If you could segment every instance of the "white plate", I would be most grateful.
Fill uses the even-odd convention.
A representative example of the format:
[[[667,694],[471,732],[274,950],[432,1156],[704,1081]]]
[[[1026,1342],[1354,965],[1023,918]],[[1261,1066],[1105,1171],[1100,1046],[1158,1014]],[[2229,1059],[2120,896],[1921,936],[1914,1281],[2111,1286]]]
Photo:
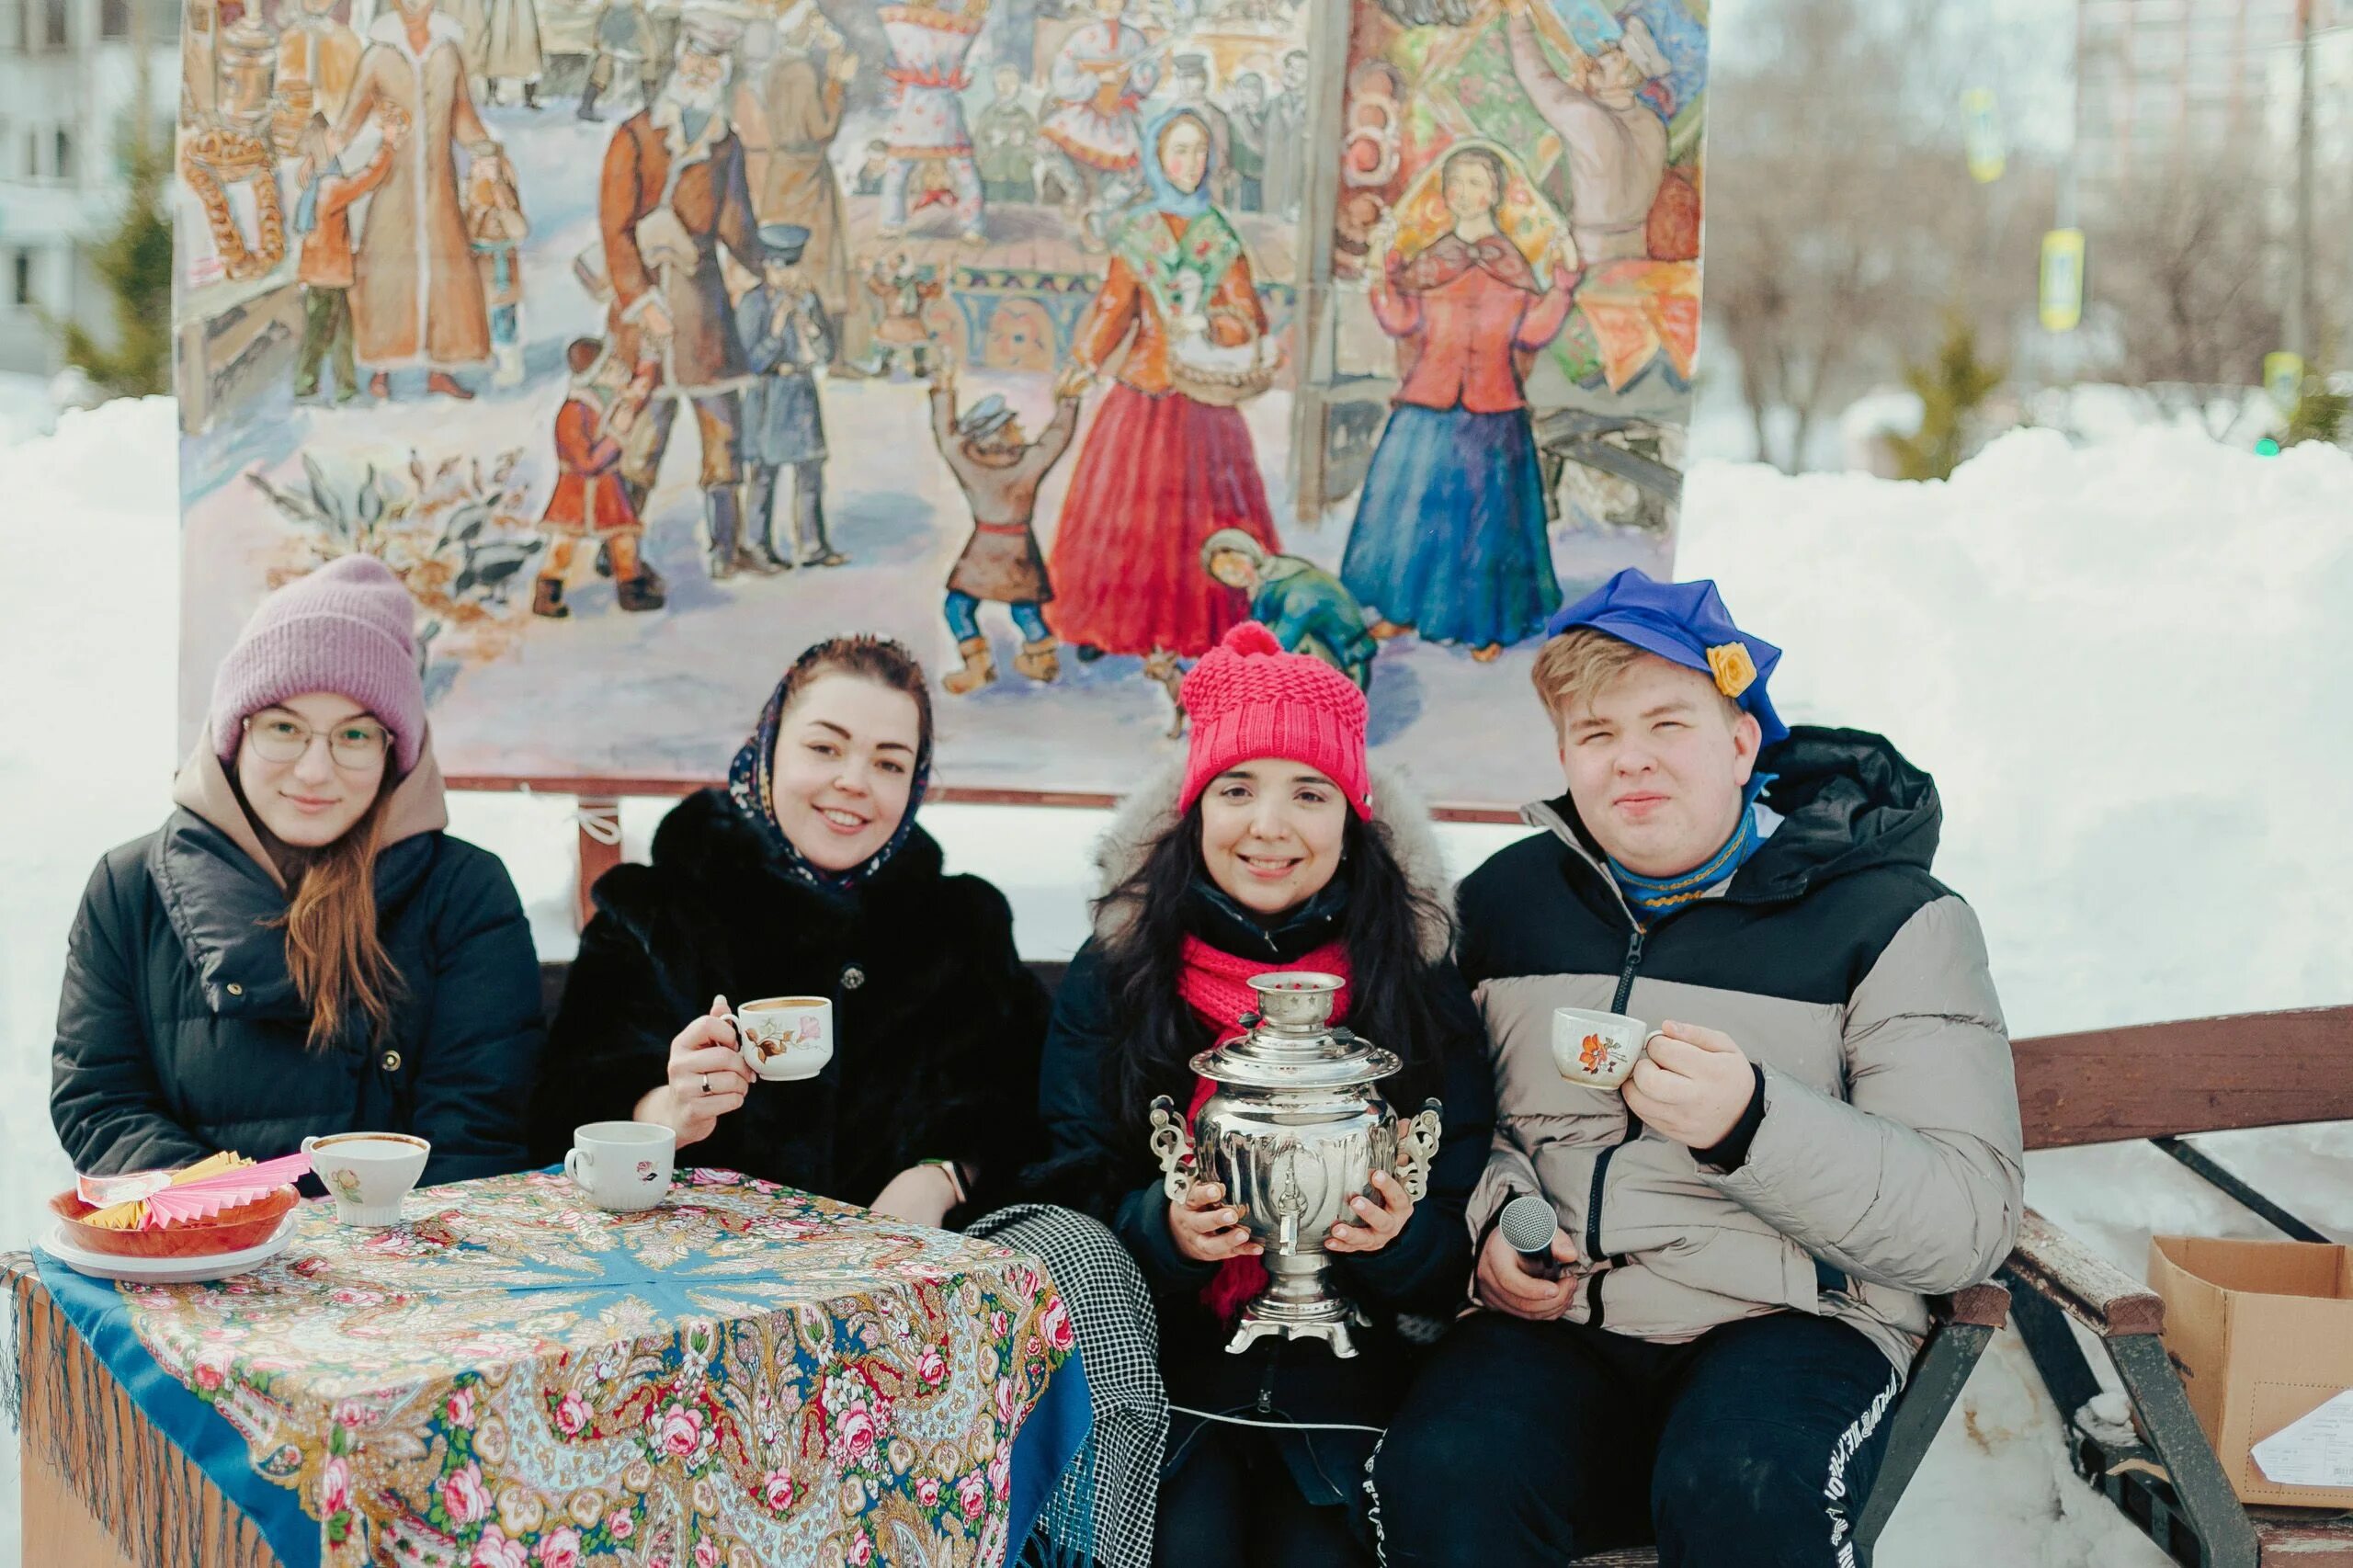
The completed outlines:
[[[94,1253],[74,1244],[67,1237],[60,1221],[40,1244],[40,1249],[76,1272],[93,1278],[130,1282],[161,1284],[213,1281],[247,1272],[284,1251],[290,1243],[300,1209],[289,1212],[267,1241],[233,1253],[190,1257],[139,1257]]]

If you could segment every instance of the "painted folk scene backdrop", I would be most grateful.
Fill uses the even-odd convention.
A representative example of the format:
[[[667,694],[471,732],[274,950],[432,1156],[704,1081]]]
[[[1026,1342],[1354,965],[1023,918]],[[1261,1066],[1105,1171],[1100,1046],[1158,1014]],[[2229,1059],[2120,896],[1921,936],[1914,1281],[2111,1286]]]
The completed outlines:
[[[176,320],[184,529],[183,712],[193,733],[215,663],[262,592],[349,550],[380,553],[412,589],[442,767],[452,775],[627,780],[716,777],[790,655],[825,634],[872,629],[915,646],[938,686],[943,784],[995,790],[1119,791],[1178,742],[1177,678],[1229,626],[1252,614],[1367,686],[1375,743],[1445,801],[1513,803],[1554,781],[1525,677],[1546,616],[1622,565],[1668,570],[1699,321],[1706,0],[188,0],[178,154]]]

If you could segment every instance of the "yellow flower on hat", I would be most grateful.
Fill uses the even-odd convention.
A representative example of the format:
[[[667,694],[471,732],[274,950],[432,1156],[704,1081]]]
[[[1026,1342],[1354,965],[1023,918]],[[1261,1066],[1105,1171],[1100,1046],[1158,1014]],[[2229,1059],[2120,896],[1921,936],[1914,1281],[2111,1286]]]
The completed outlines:
[[[1708,648],[1706,656],[1719,690],[1728,698],[1737,700],[1756,679],[1756,669],[1747,649],[1742,642],[1734,642]]]

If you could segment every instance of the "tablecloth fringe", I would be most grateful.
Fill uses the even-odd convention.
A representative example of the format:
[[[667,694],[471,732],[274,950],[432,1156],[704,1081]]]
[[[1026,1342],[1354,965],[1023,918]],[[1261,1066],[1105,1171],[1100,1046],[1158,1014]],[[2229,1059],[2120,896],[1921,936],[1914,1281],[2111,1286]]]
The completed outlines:
[[[7,1321],[6,1327],[6,1354],[0,1354],[0,1412],[5,1414],[11,1432],[22,1433],[22,1337],[19,1332],[21,1314],[18,1291],[13,1282],[34,1275],[35,1266],[29,1253],[21,1250],[0,1253],[0,1277],[12,1282],[6,1293]]]
[[[135,1568],[281,1568],[257,1528],[147,1418],[31,1277],[16,1272],[9,1293],[15,1313],[13,1389],[22,1433],[35,1458],[50,1466],[110,1535]]]

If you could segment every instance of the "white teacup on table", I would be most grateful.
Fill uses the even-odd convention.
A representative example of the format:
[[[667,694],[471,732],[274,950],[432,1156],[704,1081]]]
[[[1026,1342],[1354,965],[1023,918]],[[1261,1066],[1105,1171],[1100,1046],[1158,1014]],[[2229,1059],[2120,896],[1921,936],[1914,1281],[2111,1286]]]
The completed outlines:
[[[346,1225],[381,1227],[401,1223],[403,1200],[418,1181],[432,1149],[429,1141],[405,1133],[354,1132],[305,1138],[300,1147],[311,1159],[313,1171],[335,1200],[338,1221]]]
[[[1642,1057],[1651,1039],[1663,1038],[1662,1033],[1638,1018],[1605,1011],[1563,1007],[1553,1012],[1552,1047],[1557,1068],[1564,1078],[1598,1089],[1615,1089],[1623,1084]]]
[[[758,1077],[774,1082],[812,1079],[824,1069],[833,1055],[833,1005],[829,999],[814,996],[785,996],[744,1003],[727,1019],[735,1030],[742,1057]]]
[[[575,1130],[574,1148],[563,1158],[564,1172],[600,1208],[617,1211],[636,1211],[658,1206],[668,1194],[675,1166],[676,1133],[665,1125],[631,1121],[606,1121],[583,1125]]]

